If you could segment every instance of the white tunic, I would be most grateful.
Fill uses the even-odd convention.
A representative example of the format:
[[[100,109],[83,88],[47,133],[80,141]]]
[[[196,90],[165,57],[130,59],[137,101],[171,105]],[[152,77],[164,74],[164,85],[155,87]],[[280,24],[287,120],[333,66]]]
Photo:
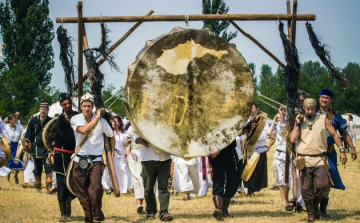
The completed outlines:
[[[104,132],[107,137],[113,137],[113,132],[110,126],[106,121],[105,119],[101,118],[99,122],[95,128],[94,129],[92,133],[88,138],[78,153],[80,155],[90,155],[101,156],[103,154],[104,148],[104,139],[103,134]],[[77,115],[76,115],[71,118],[71,125],[73,129],[75,134],[76,144],[76,148],[78,147],[84,137],[84,135],[76,131],[78,127],[83,126],[85,126],[87,123],[82,113]],[[79,161],[79,157],[75,157],[73,161],[77,162]],[[99,159],[94,159],[94,161],[101,161],[102,159],[100,156]],[[93,113],[93,115],[92,120],[96,117]]]

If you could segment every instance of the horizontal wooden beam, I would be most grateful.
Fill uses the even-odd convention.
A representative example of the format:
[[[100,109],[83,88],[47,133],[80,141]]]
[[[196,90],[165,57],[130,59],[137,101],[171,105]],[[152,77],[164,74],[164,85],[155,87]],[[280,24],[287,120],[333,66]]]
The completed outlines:
[[[193,21],[216,20],[223,20],[246,21],[263,21],[286,20],[291,20],[293,15],[285,14],[214,14],[196,14],[194,15],[164,15],[142,16],[111,16],[83,17],[83,22],[86,23],[112,22],[144,22],[167,21],[185,21],[186,16],[188,21]],[[312,21],[316,20],[316,14],[297,14],[296,17],[297,21]],[[78,23],[78,17],[57,17],[56,20],[57,23]]]

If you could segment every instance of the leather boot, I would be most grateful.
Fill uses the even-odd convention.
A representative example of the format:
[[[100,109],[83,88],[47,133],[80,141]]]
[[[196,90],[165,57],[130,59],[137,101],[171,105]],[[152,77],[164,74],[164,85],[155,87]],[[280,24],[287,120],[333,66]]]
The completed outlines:
[[[53,193],[52,182],[52,172],[50,172],[46,174],[46,184],[47,194],[51,194]]]
[[[65,201],[58,201],[59,203],[60,211],[61,215],[59,219],[59,222],[65,222],[67,221],[66,216],[67,218],[66,213],[66,205]]]
[[[314,222],[315,220],[315,215],[314,200],[309,200],[311,201],[305,201],[306,210],[308,215],[308,222]]]
[[[229,214],[228,209],[229,206],[231,202],[231,198],[227,197],[222,197],[222,206],[223,204],[222,209],[223,216],[224,218],[229,217],[233,217],[233,216]]]
[[[72,197],[71,199],[70,195],[66,201],[66,209],[65,209],[66,211],[67,221],[70,221],[71,213],[71,207]]]
[[[329,198],[322,198],[322,199],[320,203],[320,207],[321,217],[324,218],[330,218],[330,215],[327,214],[327,207],[329,200]]]
[[[36,192],[41,192],[42,187],[41,182],[41,174],[40,176],[36,175],[35,176],[35,185],[34,185],[36,190],[38,191]]]
[[[215,204],[215,209],[213,213],[213,215],[217,220],[221,221],[223,220],[222,207],[222,197],[219,195],[215,195],[213,198],[214,206]]]

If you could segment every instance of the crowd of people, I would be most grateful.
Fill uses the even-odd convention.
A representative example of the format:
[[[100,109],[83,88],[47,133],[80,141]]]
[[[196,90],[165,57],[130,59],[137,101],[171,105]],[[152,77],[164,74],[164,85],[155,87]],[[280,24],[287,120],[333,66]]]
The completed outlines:
[[[5,122],[0,119],[0,134],[7,139],[13,158],[4,166],[3,153],[0,149],[0,176],[7,177],[8,186],[14,173],[14,183],[19,185],[18,172],[24,170],[24,189],[31,181],[38,192],[42,190],[41,176],[44,169],[46,177],[46,192],[50,194],[57,192],[60,214],[59,222],[71,221],[71,201],[77,197],[84,211],[84,222],[99,222],[105,219],[102,209],[103,194],[112,194],[118,189],[119,193],[132,193],[135,198],[134,210],[139,214],[144,214],[147,220],[154,220],[158,212],[161,221],[170,221],[174,219],[169,211],[170,195],[181,193],[184,200],[190,200],[197,196],[206,196],[211,185],[214,205],[213,216],[219,221],[232,216],[229,212],[231,201],[236,192],[251,196],[268,186],[267,152],[274,147],[273,171],[275,187],[279,189],[280,194],[279,199],[286,211],[307,211],[309,223],[321,218],[329,218],[327,211],[329,200],[330,188],[345,190],[337,168],[337,155],[342,165],[347,163],[346,148],[350,153],[352,160],[356,160],[356,125],[351,114],[347,123],[339,113],[331,107],[334,93],[329,89],[325,89],[320,92],[319,101],[307,96],[299,98],[301,107],[298,107],[295,122],[291,132],[286,132],[287,112],[285,107],[280,107],[270,126],[264,125],[251,149],[247,148],[248,132],[257,125],[255,120],[262,112],[256,103],[252,105],[251,113],[242,135],[237,136],[226,148],[213,152],[207,157],[199,157],[188,160],[160,151],[135,132],[129,121],[113,113],[109,119],[105,118],[105,109],[99,109],[94,114],[94,99],[85,94],[80,100],[80,112],[73,110],[71,96],[66,93],[59,94],[59,102],[63,110],[57,117],[55,125],[55,144],[52,153],[44,145],[42,134],[44,127],[51,119],[48,115],[49,106],[46,102],[39,105],[39,113],[30,119],[25,130],[20,123],[20,112],[8,115]],[[104,166],[104,142],[108,142],[114,167],[118,188],[114,187],[110,169]],[[250,157],[258,154],[258,161],[249,179],[243,181],[241,177]],[[19,146],[23,146],[25,160],[20,161],[15,159]],[[69,188],[67,180],[68,173],[72,176],[73,188]],[[158,198],[160,205],[159,210],[155,199]],[[334,143],[340,151],[338,155],[335,149]],[[50,152],[53,156],[53,163],[49,158]],[[346,145],[344,148],[341,137]],[[289,149],[293,144],[294,150]]]

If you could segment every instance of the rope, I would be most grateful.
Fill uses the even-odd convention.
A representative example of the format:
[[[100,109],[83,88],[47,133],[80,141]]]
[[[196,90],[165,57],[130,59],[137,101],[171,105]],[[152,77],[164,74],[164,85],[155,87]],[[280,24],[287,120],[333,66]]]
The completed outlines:
[[[264,97],[264,98],[269,100],[280,105],[285,106],[285,105],[278,102],[274,100],[263,95],[259,93],[258,94],[259,96]]]
[[[185,23],[188,28],[189,26],[189,15],[185,15]]]

